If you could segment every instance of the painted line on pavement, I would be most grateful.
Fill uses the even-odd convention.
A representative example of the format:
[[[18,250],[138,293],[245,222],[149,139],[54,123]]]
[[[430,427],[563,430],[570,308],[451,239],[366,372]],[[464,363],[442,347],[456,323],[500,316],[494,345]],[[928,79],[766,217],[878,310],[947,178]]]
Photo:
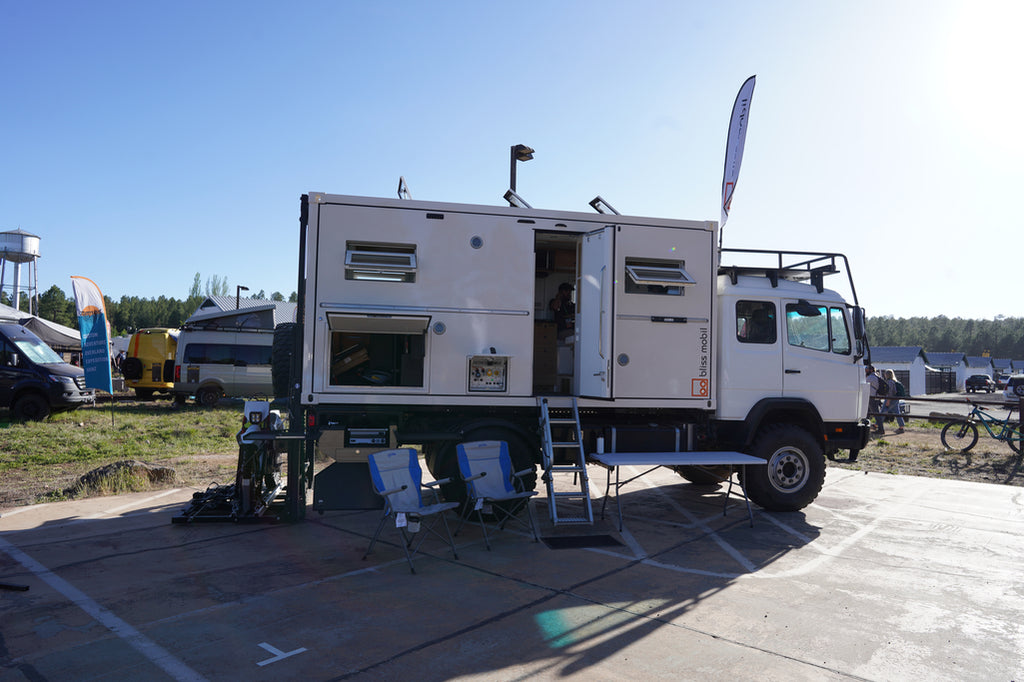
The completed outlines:
[[[0,537],[0,549],[77,606],[112,633],[116,635],[174,679],[186,682],[197,682],[206,679],[196,672],[123,620],[90,598],[83,592],[55,574],[43,565]]]

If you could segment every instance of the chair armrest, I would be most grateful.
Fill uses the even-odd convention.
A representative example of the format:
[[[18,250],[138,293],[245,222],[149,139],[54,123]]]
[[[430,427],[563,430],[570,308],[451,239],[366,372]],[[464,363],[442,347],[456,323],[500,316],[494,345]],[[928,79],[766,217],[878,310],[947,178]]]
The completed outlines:
[[[382,496],[386,497],[397,493],[405,490],[409,487],[406,485],[401,486],[401,487],[388,490],[377,493]]]
[[[467,482],[475,480],[482,478],[486,476],[487,472],[483,472],[476,475],[475,475],[462,479],[465,482]]]
[[[442,479],[424,483],[421,485],[426,488],[433,488],[440,485],[444,485],[449,483],[453,480],[450,477]]]
[[[534,473],[534,469],[526,469],[519,471],[512,474],[514,478],[521,478],[529,474]]]

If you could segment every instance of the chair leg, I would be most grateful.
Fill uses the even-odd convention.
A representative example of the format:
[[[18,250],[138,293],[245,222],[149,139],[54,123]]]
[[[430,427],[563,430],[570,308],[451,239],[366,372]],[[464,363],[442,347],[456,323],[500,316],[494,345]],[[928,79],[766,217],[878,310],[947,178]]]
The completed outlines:
[[[451,547],[453,554],[454,559],[458,560],[457,550],[454,541],[454,537],[451,532],[450,528],[447,522],[447,516],[445,512],[441,512],[440,515],[448,537],[449,543]]]
[[[381,519],[377,527],[369,545],[362,559],[366,560],[373,547],[377,541],[382,530],[385,524],[390,517],[390,514],[386,514]]]
[[[526,498],[525,502],[533,537],[535,543],[539,543],[539,538],[537,530],[537,526],[530,498]]]
[[[476,510],[479,524],[481,528],[487,550],[490,551],[491,549],[487,532],[486,525],[482,517],[482,512],[481,508]]]

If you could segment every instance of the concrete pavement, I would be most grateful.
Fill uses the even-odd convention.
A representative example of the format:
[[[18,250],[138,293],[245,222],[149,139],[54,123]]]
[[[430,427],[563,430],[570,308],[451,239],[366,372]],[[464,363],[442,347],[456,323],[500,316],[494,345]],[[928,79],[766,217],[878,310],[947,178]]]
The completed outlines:
[[[485,550],[479,529],[468,525],[458,537],[458,561],[443,544],[428,539],[412,576],[393,534],[361,560],[380,512],[332,512],[295,524],[170,524],[170,518],[190,499],[191,489],[42,505],[0,512],[0,582],[27,585],[28,591],[0,591],[0,680],[329,679],[439,680],[584,679],[836,680],[841,679],[1024,680],[1024,489],[830,469],[819,500],[800,513],[775,514],[755,508],[753,529],[739,501],[722,517],[722,490],[693,486],[666,469],[641,478],[623,491],[624,531],[609,519],[585,531],[618,539],[614,547],[554,550],[520,533],[504,532]],[[593,469],[594,489],[603,488],[603,470]],[[539,518],[547,516],[543,499],[536,501]]]

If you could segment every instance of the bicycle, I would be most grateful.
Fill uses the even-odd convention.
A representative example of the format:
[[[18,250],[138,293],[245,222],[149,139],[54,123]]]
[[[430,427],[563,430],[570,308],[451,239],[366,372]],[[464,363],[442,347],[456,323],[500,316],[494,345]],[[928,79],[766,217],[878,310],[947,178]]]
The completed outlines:
[[[974,407],[965,420],[958,420],[952,421],[945,425],[940,436],[942,444],[948,449],[966,452],[973,448],[978,441],[979,433],[977,425],[981,424],[992,438],[1007,442],[1014,451],[1020,454],[1024,451],[1024,434],[1021,430],[1018,422],[1010,421],[1009,417],[1000,420],[985,413],[986,407],[972,403]]]

